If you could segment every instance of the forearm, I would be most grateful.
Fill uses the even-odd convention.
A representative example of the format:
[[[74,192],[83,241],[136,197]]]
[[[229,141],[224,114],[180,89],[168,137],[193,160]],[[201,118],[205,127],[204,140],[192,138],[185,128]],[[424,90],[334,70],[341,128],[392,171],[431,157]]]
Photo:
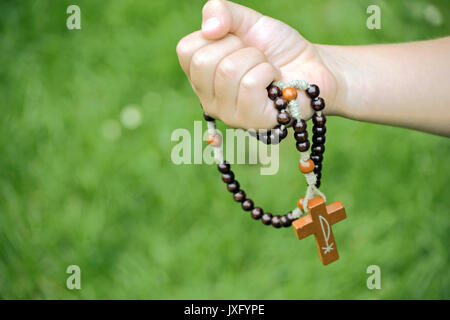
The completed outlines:
[[[334,109],[338,115],[353,119],[405,127],[430,132],[441,135],[450,136],[450,37],[441,39],[419,42],[399,44],[364,46],[318,46],[320,52],[332,72],[336,77],[338,89]]]

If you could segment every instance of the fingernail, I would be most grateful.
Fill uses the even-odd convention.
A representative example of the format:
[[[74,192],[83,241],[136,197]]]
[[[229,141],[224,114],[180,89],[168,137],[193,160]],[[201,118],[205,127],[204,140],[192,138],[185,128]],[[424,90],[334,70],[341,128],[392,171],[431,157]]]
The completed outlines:
[[[213,17],[208,19],[203,23],[202,28],[202,30],[208,32],[208,31],[212,31],[216,29],[220,24],[219,18]]]

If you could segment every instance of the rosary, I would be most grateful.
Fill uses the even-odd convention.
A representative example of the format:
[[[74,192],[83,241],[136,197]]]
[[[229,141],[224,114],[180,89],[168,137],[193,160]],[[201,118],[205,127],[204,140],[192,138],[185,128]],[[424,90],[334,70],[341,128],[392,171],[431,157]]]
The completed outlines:
[[[300,153],[299,170],[305,177],[307,184],[306,196],[298,199],[296,208],[284,215],[273,215],[254,205],[253,201],[246,197],[246,193],[241,189],[228,162],[223,159],[222,137],[217,133],[215,119],[204,113],[204,118],[207,122],[208,130],[208,143],[213,147],[214,157],[218,165],[218,169],[222,175],[222,179],[227,185],[228,191],[232,193],[235,201],[241,203],[242,209],[251,213],[251,217],[257,220],[261,220],[264,225],[271,225],[276,228],[292,226],[298,239],[302,239],[310,235],[314,234],[319,255],[321,261],[325,266],[339,258],[331,225],[336,223],[346,218],[346,212],[341,202],[339,201],[326,205],[326,197],[319,189],[320,185],[323,156],[325,149],[326,118],[322,111],[325,106],[324,100],[319,96],[320,91],[318,86],[302,80],[295,80],[286,85],[279,81],[273,82],[267,89],[269,98],[274,101],[274,106],[278,112],[277,120],[278,125],[270,131],[262,130],[256,132],[248,131],[251,135],[266,144],[277,144],[288,135],[287,127],[292,125],[297,149]],[[309,156],[310,143],[308,139],[307,125],[301,114],[297,100],[297,90],[304,90],[311,101],[311,106],[314,111],[312,118],[313,124],[311,153]]]

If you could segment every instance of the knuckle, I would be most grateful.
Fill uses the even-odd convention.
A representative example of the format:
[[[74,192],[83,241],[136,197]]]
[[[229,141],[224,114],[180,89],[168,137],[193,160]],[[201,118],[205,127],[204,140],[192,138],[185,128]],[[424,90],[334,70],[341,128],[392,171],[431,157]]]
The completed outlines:
[[[200,37],[200,33],[201,32],[197,31],[184,36],[184,37],[179,40],[176,47],[176,51],[179,56],[188,56],[192,54],[195,50],[196,49],[196,45],[198,42],[198,38]]]
[[[192,62],[191,60],[192,67],[197,68],[199,68],[203,66],[208,63],[208,56],[209,56],[207,52],[204,51],[206,50],[198,50],[197,53],[196,51],[192,57]]]
[[[235,76],[238,72],[237,66],[235,62],[231,59],[227,58],[225,58],[219,65],[217,69],[217,75],[222,78],[227,78]]]
[[[242,78],[241,83],[241,89],[248,90],[255,88],[257,84],[257,80],[254,76],[247,74]]]
[[[185,56],[185,55],[189,54],[190,50],[190,48],[188,44],[188,36],[185,36],[179,41],[176,47],[176,51],[179,57]]]
[[[186,50],[185,51],[185,47],[184,44],[183,39],[179,41],[176,47],[176,51],[178,56],[180,57],[184,55]]]

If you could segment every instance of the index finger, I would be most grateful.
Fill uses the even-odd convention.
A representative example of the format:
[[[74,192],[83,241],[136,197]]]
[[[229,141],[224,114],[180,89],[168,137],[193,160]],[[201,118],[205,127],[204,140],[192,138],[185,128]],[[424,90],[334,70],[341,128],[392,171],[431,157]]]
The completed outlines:
[[[202,32],[199,30],[188,35],[181,39],[177,45],[176,49],[180,65],[187,76],[190,80],[190,66],[192,57],[197,50],[205,46],[213,41],[205,39],[202,35]]]

